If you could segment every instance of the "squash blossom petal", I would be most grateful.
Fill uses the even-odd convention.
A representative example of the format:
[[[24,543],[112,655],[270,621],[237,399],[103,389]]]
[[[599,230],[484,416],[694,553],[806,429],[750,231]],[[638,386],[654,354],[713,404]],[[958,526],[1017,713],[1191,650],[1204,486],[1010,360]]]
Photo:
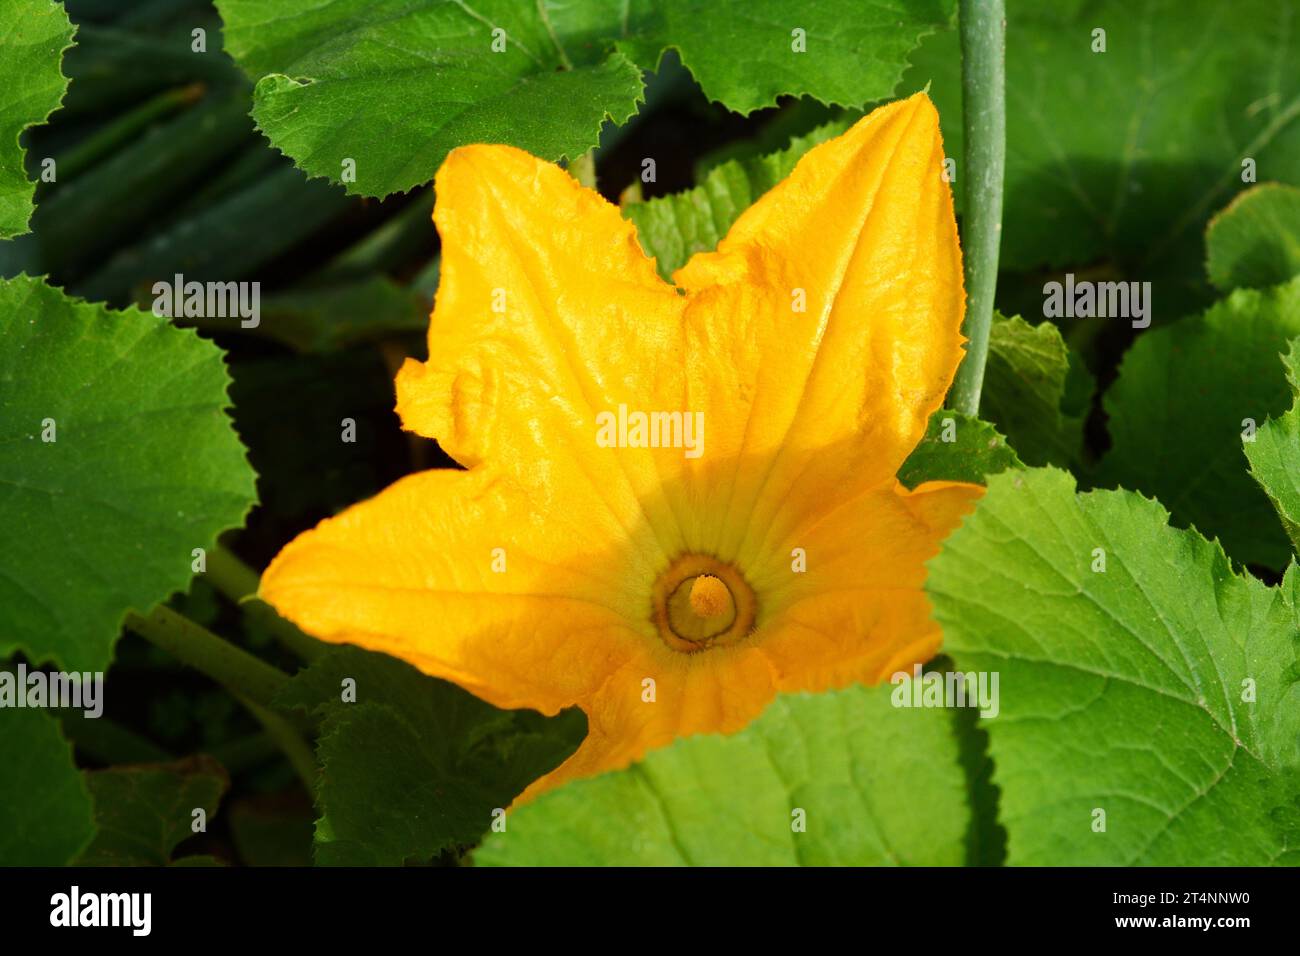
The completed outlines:
[[[405,428],[434,439],[468,471],[436,470],[410,476],[291,541],[264,574],[261,596],[311,635],[389,653],[502,707],[554,712],[577,704],[588,716],[589,734],[574,756],[524,794],[623,765],[682,734],[735,731],[754,718],[777,693],[877,682],[934,655],[941,639],[922,588],[927,562],[983,489],[937,481],[907,492],[894,477],[946,393],[962,353],[963,290],[960,255],[936,112],[922,94],[875,110],[842,135],[810,150],[792,173],[741,216],[715,251],[697,254],[666,283],[617,209],[556,166],[504,145],[474,145],[453,150],[435,178],[443,263],[425,363],[408,360],[397,377],[398,410]]]

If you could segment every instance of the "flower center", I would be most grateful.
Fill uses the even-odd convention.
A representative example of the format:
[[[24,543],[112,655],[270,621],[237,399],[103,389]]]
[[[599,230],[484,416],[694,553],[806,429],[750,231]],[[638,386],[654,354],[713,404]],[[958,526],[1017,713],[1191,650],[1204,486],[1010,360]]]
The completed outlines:
[[[747,635],[753,629],[756,607],[753,592],[738,571],[729,564],[707,555],[688,554],[678,557],[655,584],[653,593],[654,619],[661,636],[671,648],[689,653],[731,643]]]
[[[721,580],[711,575],[701,575],[692,579],[689,600],[690,606],[695,615],[704,619],[718,618],[727,613],[734,615],[734,603],[729,590]]]

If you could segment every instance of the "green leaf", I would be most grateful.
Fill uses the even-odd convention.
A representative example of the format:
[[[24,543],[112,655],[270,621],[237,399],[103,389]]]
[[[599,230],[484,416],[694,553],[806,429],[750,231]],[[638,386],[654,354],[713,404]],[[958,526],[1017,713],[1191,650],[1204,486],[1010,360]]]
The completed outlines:
[[[824,103],[859,107],[891,96],[919,39],[951,21],[956,6],[952,0],[883,0],[868,5],[850,0],[824,0],[815,4],[792,5],[786,0],[652,0],[635,5],[648,13],[632,22],[632,36],[619,45],[641,65],[653,68],[662,49],[674,47],[707,96],[740,114],[776,105],[780,97],[809,95]]]
[[[1206,232],[1207,268],[1211,283],[1224,292],[1239,287],[1261,287],[1283,283],[1300,273],[1300,189],[1270,182],[1254,187],[1242,193],[1210,221]]]
[[[33,210],[34,185],[27,177],[20,137],[24,130],[43,123],[59,105],[67,88],[67,80],[60,70],[63,53],[72,46],[74,29],[62,5],[51,0],[0,0],[0,86],[5,92],[0,105],[0,240],[24,233]]]
[[[733,223],[753,202],[787,176],[809,149],[843,132],[852,124],[852,117],[826,123],[804,136],[793,139],[787,148],[767,155],[728,161],[710,170],[698,187],[682,192],[641,202],[630,203],[623,210],[625,216],[636,225],[640,242],[646,253],[656,259],[659,273],[667,279],[695,253],[714,249]]]
[[[146,610],[188,584],[195,548],[212,548],[220,531],[239,524],[254,500],[254,476],[224,411],[228,379],[219,347],[136,308],[118,312],[70,298],[38,280],[22,276],[0,283],[0,405],[5,411],[0,427],[0,521],[10,534],[10,545],[0,550],[0,655],[20,650],[35,662],[50,660],[66,670],[101,671],[107,667],[125,611]]]
[[[888,0],[868,6],[837,0],[794,12],[778,0],[639,0],[625,3],[482,0],[471,5],[451,0],[340,0],[305,11],[292,0],[219,0],[229,52],[256,81],[254,117],[267,136],[309,174],[344,181],[350,191],[378,197],[427,183],[450,150],[467,142],[510,143],[549,160],[574,159],[596,145],[602,122],[624,123],[635,112],[643,90],[642,71],[657,68],[664,50],[675,47],[709,97],[740,113],[775,104],[779,96],[809,94],[827,102],[858,106],[889,97],[920,37],[952,19],[953,0]],[[355,182],[343,180],[344,162],[355,160]],[[798,52],[795,31],[803,31],[805,52]]]
[[[1300,569],[1293,565],[1281,590],[1235,573],[1222,549],[1191,531],[1172,529],[1160,504],[1124,490],[1076,494],[1073,477],[1053,468],[992,477],[987,494],[931,563],[927,586],[950,653],[960,669],[999,672],[1001,713],[987,722],[1011,865],[1245,865],[1300,862],[1300,685],[1295,682]],[[1094,828],[1104,810],[1104,833]]]
[[[1288,408],[1290,393],[1277,357],[1300,331],[1300,281],[1265,291],[1239,289],[1202,315],[1141,333],[1119,367],[1118,378],[1104,399],[1113,444],[1100,466],[1099,483],[1130,487],[1158,497],[1180,525],[1193,525],[1204,534],[1219,537],[1230,555],[1239,561],[1280,568],[1289,560],[1290,548],[1267,498],[1249,476],[1243,449],[1243,432]]]
[[[200,755],[171,763],[115,767],[86,773],[86,781],[94,801],[96,834],[89,847],[76,859],[79,866],[164,866],[170,864],[175,847],[193,835],[194,810],[202,809],[208,822],[215,816],[220,799],[230,785],[222,765],[210,757]],[[175,862],[185,865],[188,857]]]
[[[429,182],[451,148],[468,143],[509,143],[548,159],[576,158],[596,145],[600,127],[607,118],[620,124],[633,114],[642,92],[641,70],[620,53],[607,51],[620,26],[618,9],[600,3],[564,6],[485,0],[470,5],[446,0],[342,0],[305,11],[292,0],[219,0],[228,51],[256,81],[253,115],[260,128],[308,174],[343,181],[345,160],[355,161],[355,182],[344,181],[350,192],[379,197]]]
[[[980,406],[981,414],[1002,431],[1021,459],[1028,465],[1056,464],[1066,466],[1080,462],[1083,451],[1083,429],[1093,390],[1093,379],[1076,356],[1072,355],[1056,326],[1046,321],[1034,327],[1019,317],[1006,318],[996,314],[990,333],[989,351]]]
[[[0,866],[63,866],[72,860],[93,836],[92,802],[81,772],[74,766],[71,745],[62,737],[57,722],[41,710],[6,708],[0,712],[0,805]]]
[[[278,702],[285,707],[303,707],[324,717],[317,750],[323,767],[316,796],[322,816],[316,828],[316,862],[331,865],[400,865],[409,860],[426,861],[444,851],[476,842],[492,825],[494,809],[506,807],[529,783],[553,769],[574,751],[585,732],[585,717],[575,709],[550,719],[531,711],[501,711],[452,684],[425,676],[403,661],[351,647],[335,649],[294,678]],[[355,702],[343,701],[347,680],[355,682]]]
[[[1014,451],[991,424],[942,407],[931,415],[925,435],[900,468],[897,477],[907,488],[913,488],[927,481],[946,480],[984,484],[986,476],[1006,470],[1024,467]]]
[[[1107,256],[1128,266],[1134,278],[1151,279],[1151,265],[1180,244],[1193,256],[1206,218],[1243,186],[1243,159],[1254,159],[1258,178],[1300,183],[1300,70],[1269,67],[1300,60],[1300,33],[1291,22],[1293,11],[1270,0],[1147,0],[1139,5],[1123,0],[1063,4],[1012,0],[1007,3],[1007,143],[1002,268],[1019,271],[1046,265],[1082,265]],[[960,54],[955,30],[924,39],[899,91],[922,89],[928,82],[942,117],[946,154],[959,160],[955,188],[963,189]],[[1105,52],[1093,52],[1095,29],[1105,30]]]
[[[962,863],[969,812],[951,714],[941,709],[904,709],[891,706],[891,687],[854,687],[831,693],[782,695],[753,723],[735,735],[704,735],[681,739],[629,768],[566,785],[510,812],[505,833],[492,833],[473,857],[479,865],[703,865],[956,865]]]
[[[1300,555],[1300,338],[1291,341],[1290,352],[1284,359],[1295,403],[1285,414],[1264,424],[1257,432],[1254,441],[1248,441],[1244,447],[1252,475],[1268,496],[1296,550]]]

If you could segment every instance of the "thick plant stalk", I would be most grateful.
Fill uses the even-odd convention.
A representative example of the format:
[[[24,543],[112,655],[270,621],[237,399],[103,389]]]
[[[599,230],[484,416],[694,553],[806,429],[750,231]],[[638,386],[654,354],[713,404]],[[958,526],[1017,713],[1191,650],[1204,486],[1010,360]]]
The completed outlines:
[[[127,614],[126,626],[176,658],[222,684],[259,722],[267,734],[283,752],[308,791],[312,792],[315,784],[316,764],[310,748],[303,739],[294,721],[272,710],[271,701],[290,679],[283,672],[219,637],[196,623],[160,604],[145,617],[133,612]]]
[[[308,663],[318,659],[327,648],[325,644],[307,635],[290,622],[282,618],[268,605],[257,597],[259,581],[257,573],[226,548],[219,545],[209,552],[207,562],[208,578],[218,591],[235,603],[267,629],[269,633],[287,649]]]
[[[132,612],[127,615],[126,626],[182,662],[200,671],[230,690],[239,692],[256,703],[268,706],[277,693],[288,683],[289,677],[278,669],[219,637],[175,611],[160,604],[145,617]]]
[[[1005,0],[961,0],[959,13],[962,60],[965,196],[963,222],[963,256],[967,305],[963,331],[968,339],[966,356],[958,370],[950,401],[953,408],[971,416],[978,415],[996,287],[1000,245],[1005,153]]]

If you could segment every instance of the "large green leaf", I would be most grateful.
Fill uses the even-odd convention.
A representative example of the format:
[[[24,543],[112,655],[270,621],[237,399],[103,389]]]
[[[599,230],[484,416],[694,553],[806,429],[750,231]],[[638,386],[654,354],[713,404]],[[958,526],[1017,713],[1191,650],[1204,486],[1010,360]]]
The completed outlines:
[[[1252,475],[1264,490],[1273,504],[1283,527],[1300,555],[1300,339],[1294,339],[1284,361],[1295,402],[1290,410],[1278,418],[1269,421],[1257,431],[1255,441],[1244,444],[1245,453],[1250,463]]]
[[[1229,554],[1240,561],[1281,568],[1292,553],[1269,501],[1249,477],[1242,439],[1250,430],[1289,407],[1290,394],[1278,357],[1300,330],[1300,277],[1289,284],[1264,291],[1239,289],[1200,316],[1141,333],[1119,368],[1118,378],[1104,399],[1113,445],[1101,464],[1099,481],[1142,490],[1159,498],[1179,524],[1194,524],[1203,534],[1220,537]]]
[[[146,610],[186,585],[192,574],[193,549],[212,547],[220,531],[239,524],[254,500],[254,476],[225,413],[227,377],[220,348],[141,310],[112,311],[68,297],[37,279],[22,276],[0,283],[0,406],[5,410],[0,425],[0,518],[10,541],[0,552],[0,655],[20,650],[36,661],[50,660],[69,670],[105,670],[125,611]]]
[[[292,0],[217,0],[226,26],[227,48],[256,81],[254,117],[271,140],[310,174],[340,181],[346,159],[355,161],[355,182],[346,183],[350,191],[378,197],[428,182],[450,149],[471,142],[509,143],[548,159],[575,158],[595,146],[604,120],[622,124],[634,113],[642,93],[642,69],[655,69],[665,48],[677,48],[709,97],[743,113],[775,102],[778,95],[807,93],[826,101],[858,106],[889,96],[919,38],[951,19],[952,0],[888,0],[868,6],[837,0],[795,11],[777,0],[632,0],[623,3],[497,0],[338,0],[306,10]],[[799,52],[796,31],[803,31],[805,52]]]
[[[1239,287],[1260,287],[1283,283],[1300,273],[1300,189],[1275,182],[1254,187],[1240,194],[1231,204],[1212,219],[1206,231],[1207,269],[1211,282],[1223,292]]]
[[[1300,694],[1296,666],[1300,569],[1293,565],[1281,589],[1235,573],[1222,549],[1193,532],[1169,528],[1167,512],[1157,503],[1125,490],[1076,494],[1072,476],[1050,468],[994,476],[984,498],[931,563],[928,588],[957,668],[1000,673],[1001,714],[987,722],[1011,864],[1300,864]],[[1093,829],[1104,811],[1104,831]]]
[[[787,0],[642,0],[632,6],[645,14],[633,18],[630,38],[619,45],[645,67],[653,67],[662,49],[675,48],[708,97],[742,114],[777,104],[779,97],[809,95],[824,103],[855,107],[890,97],[919,38],[950,21],[956,4],[950,0],[886,0],[865,4],[852,0],[823,0],[814,4],[792,4]]]
[[[66,864],[84,848],[93,835],[92,802],[81,773],[73,764],[71,747],[61,736],[57,722],[48,714],[36,709],[0,709],[0,830],[0,866],[60,866]]]
[[[1068,4],[1012,0],[1007,3],[1007,149],[1002,266],[1016,271],[1044,265],[1082,265],[1106,256],[1125,264],[1134,278],[1151,279],[1150,266],[1182,241],[1193,254],[1206,218],[1242,187],[1243,159],[1254,159],[1258,179],[1300,183],[1300,71],[1283,66],[1300,60],[1300,35],[1291,6],[1267,0],[1143,0],[1105,0]],[[909,92],[929,84],[941,113],[947,154],[959,160],[956,189],[963,190],[960,55],[954,30],[924,40],[900,89]],[[1093,52],[1093,30],[1105,30],[1105,52]]]
[[[713,735],[684,738],[627,769],[570,784],[509,812],[505,831],[492,833],[473,857],[481,865],[960,865],[970,812],[949,711],[893,707],[891,687],[854,687],[838,692],[781,696],[753,723],[733,736]]]
[[[795,138],[785,149],[766,155],[728,161],[710,170],[699,185],[689,190],[641,202],[628,203],[623,212],[637,227],[639,240],[646,253],[656,259],[659,273],[667,279],[695,253],[713,250],[739,216],[758,198],[786,177],[809,149],[843,132],[851,123],[850,118],[830,122],[801,137]]]
[[[94,803],[96,832],[94,839],[76,861],[79,866],[164,866],[172,862],[174,848],[195,833],[196,810],[203,810],[203,833],[217,810],[220,799],[230,784],[222,765],[208,756],[198,756],[171,763],[114,767],[85,774]]]
[[[316,794],[321,817],[316,826],[316,862],[332,865],[400,865],[408,860],[425,861],[444,851],[476,842],[492,824],[494,810],[506,807],[529,783],[558,766],[576,747],[585,732],[585,718],[575,709],[549,719],[532,711],[500,711],[451,683],[427,677],[405,662],[348,646],[330,652],[292,680],[278,703],[310,709],[324,717],[317,750],[323,767]],[[347,681],[355,694],[351,702],[343,699]]]
[[[74,29],[62,5],[51,0],[0,0],[0,87],[5,91],[0,103],[0,240],[24,233],[33,209],[34,184],[28,180],[19,136],[29,127],[43,123],[59,105],[67,88],[67,80],[60,70],[63,54],[71,46]]]
[[[1029,465],[1055,464],[1067,467],[1080,461],[1083,451],[1083,429],[1093,390],[1093,380],[1080,361],[1069,350],[1055,325],[1046,321],[1034,327],[1017,316],[1008,319],[998,315],[990,330],[989,351],[980,406],[981,414],[1000,429],[1021,459]]]
[[[492,0],[468,4],[444,0],[340,0],[305,10],[292,0],[219,0],[229,52],[257,80],[253,116],[263,131],[307,173],[342,181],[344,161],[355,161],[355,182],[344,182],[349,191],[379,197],[428,182],[452,147],[475,142],[510,143],[549,159],[574,158],[594,146],[606,118],[622,124],[634,111],[642,90],[641,70],[608,44],[621,30],[618,9],[606,4],[551,5]]]

